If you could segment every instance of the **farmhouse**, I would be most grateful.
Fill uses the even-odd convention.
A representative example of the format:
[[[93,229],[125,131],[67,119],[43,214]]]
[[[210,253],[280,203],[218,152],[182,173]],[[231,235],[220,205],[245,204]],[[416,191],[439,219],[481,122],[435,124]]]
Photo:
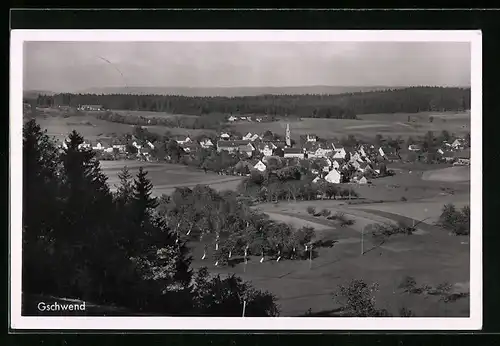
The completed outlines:
[[[421,150],[420,146],[417,144],[411,144],[410,146],[409,144],[408,150],[410,151],[417,152]]]
[[[249,132],[250,133],[248,133],[241,139],[244,140],[251,140],[251,139],[253,135],[253,134]]]
[[[456,162],[453,164],[456,165],[470,165],[470,149],[466,149],[459,152],[453,153],[455,154]]]
[[[345,158],[347,154],[344,148],[343,147],[339,147],[334,150],[332,158],[335,159],[345,159]]]
[[[238,147],[238,151],[243,154],[243,153],[250,157],[252,156],[255,149],[251,143],[249,143],[245,145],[239,145]]]
[[[383,146],[379,148],[379,153],[384,159],[392,161],[397,160],[400,158],[395,148],[387,146]]]
[[[337,184],[341,182],[341,175],[336,169],[332,169],[325,177],[324,179],[328,182]]]
[[[266,169],[266,165],[260,160],[252,167],[255,169],[259,171],[260,172],[264,172]]]
[[[237,120],[238,118],[232,115],[228,118],[228,121],[233,122]]]
[[[152,149],[156,148],[155,147],[150,141],[146,141],[146,144]]]
[[[229,140],[231,136],[229,135],[231,134],[226,133],[222,133],[220,136],[221,139],[225,140]]]
[[[210,140],[212,139],[206,138],[204,139],[202,139],[199,143],[201,147],[207,149],[213,146],[214,145],[212,141]]]
[[[104,109],[102,105],[82,105],[78,107],[78,110],[85,111],[100,111]]]
[[[302,149],[300,148],[285,148],[283,149],[284,153],[284,157],[287,158],[304,158],[304,153]]]
[[[266,157],[272,156],[273,154],[273,152],[272,143],[268,144],[269,143],[259,143],[257,147],[260,153],[261,153]]]
[[[189,142],[191,142],[191,138],[189,136],[179,135],[180,136],[176,136],[175,139],[178,144],[185,144]]]
[[[316,142],[318,137],[316,136],[318,135],[312,134],[308,134],[306,137],[306,141],[309,142]]]
[[[322,179],[318,176],[317,177],[313,179],[312,183],[316,183],[314,184],[321,182]]]
[[[126,145],[122,144],[116,144],[112,145],[112,148],[118,150],[118,152],[123,153],[127,152],[126,151]]]
[[[198,148],[198,147],[197,143],[193,142],[189,142],[181,144],[180,145],[180,146],[185,152],[190,153],[195,152]]]
[[[464,147],[464,143],[463,139],[458,138],[453,142],[452,142],[451,146],[456,150],[460,149]]]

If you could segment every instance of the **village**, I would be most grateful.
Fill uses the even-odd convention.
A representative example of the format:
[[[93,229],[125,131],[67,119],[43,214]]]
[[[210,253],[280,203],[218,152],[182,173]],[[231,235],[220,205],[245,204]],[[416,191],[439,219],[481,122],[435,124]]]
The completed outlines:
[[[203,150],[205,158],[209,154],[217,155],[228,154],[233,158],[229,164],[222,164],[215,167],[202,167],[205,171],[212,170],[219,174],[230,175],[248,176],[254,171],[262,173],[284,167],[303,166],[315,182],[370,184],[372,179],[394,174],[393,170],[387,169],[387,164],[397,162],[408,163],[412,162],[443,163],[454,165],[470,165],[470,139],[450,136],[431,138],[432,143],[428,143],[429,138],[423,138],[406,142],[402,140],[386,140],[378,138],[371,142],[364,142],[350,138],[351,145],[345,145],[346,140],[327,140],[312,134],[301,136],[298,144],[291,137],[291,130],[288,123],[284,137],[269,131],[261,134],[250,132],[243,136],[232,131],[219,133],[217,137],[202,135],[192,139],[189,135],[179,135],[160,138],[149,133],[146,128],[138,126],[133,134],[111,139],[101,139],[93,142],[85,141],[81,146],[95,150],[101,160],[111,160],[132,159],[150,162],[164,162],[189,164]],[[169,153],[172,149],[172,143],[176,143],[176,153],[188,160],[174,160]]]

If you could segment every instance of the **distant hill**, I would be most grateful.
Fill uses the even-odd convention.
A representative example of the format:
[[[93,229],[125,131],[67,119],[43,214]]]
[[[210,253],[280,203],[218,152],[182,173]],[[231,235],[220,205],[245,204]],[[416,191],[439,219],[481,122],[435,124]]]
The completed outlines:
[[[283,94],[292,95],[315,94],[338,94],[356,92],[364,92],[391,89],[400,89],[405,87],[369,86],[319,86],[270,87],[211,87],[207,88],[187,87],[112,87],[92,88],[79,91],[79,93],[100,94],[114,94],[159,95],[176,95],[196,97],[210,96],[240,97],[243,96],[255,96],[267,94],[274,95],[279,95]]]

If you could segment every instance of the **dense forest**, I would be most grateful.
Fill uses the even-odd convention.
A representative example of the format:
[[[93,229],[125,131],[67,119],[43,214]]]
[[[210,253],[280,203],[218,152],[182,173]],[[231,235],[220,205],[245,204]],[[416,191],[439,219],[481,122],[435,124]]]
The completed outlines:
[[[266,95],[242,97],[192,97],[180,96],[113,94],[106,95],[86,94],[72,94],[40,95],[37,99],[38,106],[76,106],[86,104],[102,105],[106,109],[158,111],[174,114],[199,115],[218,113],[227,114],[257,114],[278,116],[350,119],[355,119],[357,114],[386,113],[414,113],[424,111],[457,111],[470,109],[470,88],[426,87],[410,87],[410,88],[381,91],[361,92],[332,95]]]

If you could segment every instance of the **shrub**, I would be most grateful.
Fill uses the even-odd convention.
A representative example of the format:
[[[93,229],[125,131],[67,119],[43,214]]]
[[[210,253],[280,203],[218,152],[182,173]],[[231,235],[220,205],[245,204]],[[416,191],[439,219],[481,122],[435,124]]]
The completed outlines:
[[[331,215],[331,211],[326,209],[324,209],[321,211],[321,215],[325,217],[329,217]]]
[[[404,196],[402,196],[401,199],[401,201],[406,202],[407,200],[408,199]]]
[[[450,230],[456,235],[468,235],[470,231],[470,206],[465,206],[460,210],[456,209],[455,205],[451,204],[447,204],[443,206],[442,212],[437,223],[437,225],[444,229]]]
[[[312,206],[308,206],[306,210],[308,211],[306,212],[312,215],[314,215],[316,211],[314,207]]]
[[[415,289],[416,285],[416,281],[414,277],[409,276],[405,276],[401,283],[399,284],[398,288],[403,289],[404,292],[410,293]]]

